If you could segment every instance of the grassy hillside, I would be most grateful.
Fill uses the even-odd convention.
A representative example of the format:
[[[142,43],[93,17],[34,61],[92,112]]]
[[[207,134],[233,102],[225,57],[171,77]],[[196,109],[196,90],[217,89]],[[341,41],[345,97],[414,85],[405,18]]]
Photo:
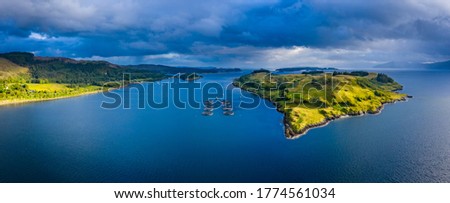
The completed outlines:
[[[333,73],[301,74],[275,75],[265,72],[256,72],[241,77],[233,82],[243,89],[254,93],[275,103],[279,111],[285,114],[286,136],[293,137],[305,133],[308,129],[325,124],[331,120],[338,118],[345,115],[359,115],[367,113],[378,113],[381,109],[383,104],[403,100],[407,95],[395,92],[403,87],[386,75],[382,74],[372,73],[362,74],[362,72],[348,73]]]
[[[0,58],[0,105],[30,101],[37,101],[72,96],[83,94],[91,92],[100,91],[101,87],[99,86],[83,84],[75,84],[53,83],[49,82],[52,78],[34,78],[30,68],[20,66],[4,58]]]
[[[139,70],[130,68],[126,68],[104,61],[79,61],[67,58],[53,57],[35,57],[32,53],[12,52],[13,53],[0,54],[0,58],[3,58],[21,66],[28,68],[33,83],[40,83],[41,80],[52,83],[72,84],[83,85],[95,85],[100,86],[107,82],[116,81],[121,81],[124,73],[129,73],[132,80],[150,80],[148,81],[159,80],[166,77],[164,74],[157,72],[153,72],[146,70]]]
[[[124,66],[127,68],[138,70],[144,70],[154,72],[169,74],[186,73],[210,73],[231,72],[237,72],[242,70],[238,68],[231,68],[229,69],[225,68],[221,68],[209,67],[205,68],[185,67],[175,67],[160,65],[146,64],[142,64],[140,65],[134,65]]]
[[[29,69],[24,67],[22,67],[9,61],[9,60],[2,58],[0,58],[0,80],[6,80],[11,79],[9,80],[15,79],[19,79],[21,78],[26,80],[29,79]]]
[[[165,74],[146,70],[138,70],[129,68],[125,68],[105,61],[79,61],[67,58],[47,57],[37,57],[30,53],[14,52],[10,53],[0,54],[0,105],[5,104],[27,101],[44,100],[78,95],[101,90],[103,85],[112,82],[122,82],[125,73],[129,74],[132,81],[150,81],[159,80],[167,77]]]

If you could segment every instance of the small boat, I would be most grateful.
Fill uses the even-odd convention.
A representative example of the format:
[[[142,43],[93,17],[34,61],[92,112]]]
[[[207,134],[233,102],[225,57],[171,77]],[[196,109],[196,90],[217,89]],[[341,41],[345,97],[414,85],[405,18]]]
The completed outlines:
[[[210,107],[206,107],[205,106],[204,111],[212,111],[214,109]]]

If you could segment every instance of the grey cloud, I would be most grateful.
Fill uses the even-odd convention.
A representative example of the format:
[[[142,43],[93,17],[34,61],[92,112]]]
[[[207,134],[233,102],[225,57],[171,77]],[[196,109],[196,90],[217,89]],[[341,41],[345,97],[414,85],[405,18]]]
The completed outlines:
[[[350,61],[352,59],[340,55],[333,54],[333,50],[346,50],[358,57],[366,57],[367,63],[392,60],[397,57],[407,59],[401,55],[419,56],[422,60],[450,58],[449,22],[450,4],[446,1],[433,0],[429,1],[410,0],[394,1],[383,0],[377,1],[358,1],[344,0],[340,1],[310,0],[299,1],[291,0],[254,0],[250,1],[240,0],[225,1],[221,0],[205,1],[200,0],[184,1],[167,0],[161,1],[127,0],[120,1],[104,0],[95,1],[81,0],[69,0],[65,1],[49,0],[44,1],[28,0],[13,1],[0,0],[0,33],[1,39],[0,52],[16,50],[35,51],[45,54],[59,54],[71,57],[115,57],[120,60],[140,58],[129,62],[139,61],[150,55],[163,56],[170,53],[176,53],[183,57],[163,59],[168,62],[182,61],[192,63],[236,64],[240,62],[261,65],[267,55],[273,53],[267,50],[288,50],[292,47],[307,47],[309,51],[332,62]],[[37,41],[29,38],[32,31],[60,40],[45,40]]]

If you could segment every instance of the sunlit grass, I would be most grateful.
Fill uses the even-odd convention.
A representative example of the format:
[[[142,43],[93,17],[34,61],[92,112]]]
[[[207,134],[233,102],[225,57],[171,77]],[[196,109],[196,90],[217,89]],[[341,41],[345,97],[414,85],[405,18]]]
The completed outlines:
[[[27,85],[30,90],[39,91],[46,91],[51,92],[58,91],[68,90],[72,89],[67,87],[69,86],[66,84],[62,84],[51,83],[47,84],[27,84]]]

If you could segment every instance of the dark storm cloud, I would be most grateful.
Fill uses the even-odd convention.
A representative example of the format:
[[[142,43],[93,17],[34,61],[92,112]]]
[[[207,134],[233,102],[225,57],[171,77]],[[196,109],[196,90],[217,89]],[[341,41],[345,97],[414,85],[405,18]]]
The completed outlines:
[[[404,57],[405,53],[393,54],[402,50],[407,50],[410,56],[420,56],[424,60],[434,60],[450,57],[450,41],[448,35],[450,31],[450,4],[446,1],[425,1],[414,0],[392,1],[350,1],[306,0],[302,1],[250,0],[177,1],[173,0],[159,1],[129,0],[120,1],[104,0],[95,1],[81,0],[58,1],[54,0],[39,1],[35,0],[0,0],[0,52],[17,50],[24,51],[32,51],[42,55],[57,55],[88,58],[94,56],[119,58],[133,62],[145,59],[156,60],[159,56],[163,62],[213,63],[226,65],[228,61],[238,61],[258,65],[268,62],[260,55],[278,53],[281,61],[283,53],[309,55],[308,51],[333,62],[350,59],[340,53],[353,53],[367,61],[381,61]],[[301,51],[294,47],[308,47]],[[130,55],[140,59],[131,60]]]
[[[247,12],[245,18],[237,24],[226,27],[224,33],[225,38],[233,42],[239,41],[248,44],[264,46],[287,46],[291,45],[319,47],[342,47],[355,45],[362,41],[370,41],[380,39],[405,39],[446,42],[449,38],[450,25],[449,17],[450,13],[436,12],[436,7],[429,6],[424,9],[410,1],[347,1],[306,1],[281,3],[275,6],[256,9]]]

